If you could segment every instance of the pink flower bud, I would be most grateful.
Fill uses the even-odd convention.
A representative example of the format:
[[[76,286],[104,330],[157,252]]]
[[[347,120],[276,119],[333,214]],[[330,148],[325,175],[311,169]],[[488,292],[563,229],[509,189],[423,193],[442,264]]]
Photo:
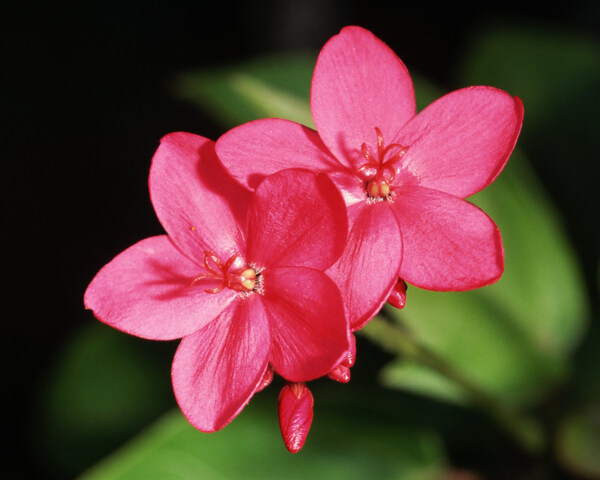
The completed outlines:
[[[256,392],[258,392],[262,390],[268,386],[272,381],[274,376],[274,372],[272,366],[269,364],[266,369],[264,373],[261,381],[255,391]]]
[[[348,383],[350,380],[350,369],[343,364],[339,364],[339,365],[328,373],[328,377],[332,379],[341,383]]]
[[[353,366],[355,362],[356,356],[356,341],[355,337],[352,333],[350,336],[350,347],[348,351],[346,352],[346,356],[344,360],[340,363],[349,368]]]
[[[399,309],[405,308],[406,302],[406,297],[407,285],[405,281],[399,278],[390,294],[390,295],[387,301],[393,306]]]
[[[337,366],[328,373],[328,377],[332,379],[341,383],[348,383],[350,380],[350,368],[354,365],[356,354],[356,343],[355,338],[352,333],[350,336],[350,349],[346,353],[345,357]]]
[[[279,396],[278,406],[280,427],[284,443],[287,449],[292,453],[297,453],[303,446],[309,432],[313,417],[313,409],[314,399],[308,387],[303,383],[293,383],[289,382],[282,389]]]

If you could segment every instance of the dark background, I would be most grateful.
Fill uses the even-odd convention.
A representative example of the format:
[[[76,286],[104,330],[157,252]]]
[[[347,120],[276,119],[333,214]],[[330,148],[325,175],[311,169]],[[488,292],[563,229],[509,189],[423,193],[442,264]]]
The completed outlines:
[[[2,238],[4,283],[3,360],[4,438],[3,478],[45,478],[59,475],[40,460],[36,438],[39,385],[64,343],[82,322],[94,322],[91,313],[83,311],[83,291],[98,269],[120,251],[142,238],[162,232],[149,201],[146,182],[150,160],[161,136],[175,130],[191,131],[215,139],[223,132],[211,119],[169,94],[169,83],[174,73],[200,67],[219,65],[292,48],[318,49],[345,24],[364,25],[389,44],[410,68],[450,89],[456,65],[466,41],[481,26],[495,22],[539,23],[596,36],[600,30],[597,1],[562,2],[558,7],[528,5],[524,2],[490,2],[466,9],[454,3],[367,1],[279,1],[242,2],[160,1],[86,2],[76,5],[22,2],[2,7],[2,69],[1,94],[4,217]],[[597,202],[594,171],[586,175],[581,188],[564,188],[556,166],[548,171],[540,161],[535,168],[564,217],[592,290],[597,274],[597,218],[582,218],[580,201]],[[165,358],[169,358],[171,345],[165,347]]]

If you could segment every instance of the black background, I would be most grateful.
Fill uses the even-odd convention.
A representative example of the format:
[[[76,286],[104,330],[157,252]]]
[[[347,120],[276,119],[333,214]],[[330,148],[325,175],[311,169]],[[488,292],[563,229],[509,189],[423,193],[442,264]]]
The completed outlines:
[[[454,3],[321,0],[243,2],[160,1],[86,2],[77,5],[22,2],[3,7],[1,32],[3,39],[1,95],[3,184],[2,273],[4,277],[3,362],[4,434],[8,447],[3,449],[5,478],[44,478],[49,475],[35,460],[33,449],[35,386],[69,334],[81,322],[93,320],[83,309],[83,292],[96,271],[113,256],[141,238],[162,232],[148,198],[147,177],[150,159],[162,135],[175,130],[191,131],[214,139],[224,132],[206,116],[170,96],[168,86],[172,74],[186,69],[224,64],[290,48],[318,49],[344,25],[357,24],[368,28],[390,45],[409,67],[450,88],[459,53],[471,34],[481,26],[494,22],[536,22],[596,35],[600,28],[597,2],[564,2],[556,8],[527,6],[525,2],[492,2],[465,9]],[[568,221],[569,235],[575,241],[589,281],[594,279],[597,262],[593,235],[589,238],[589,223]],[[557,178],[551,178],[535,165],[563,215],[577,210]]]

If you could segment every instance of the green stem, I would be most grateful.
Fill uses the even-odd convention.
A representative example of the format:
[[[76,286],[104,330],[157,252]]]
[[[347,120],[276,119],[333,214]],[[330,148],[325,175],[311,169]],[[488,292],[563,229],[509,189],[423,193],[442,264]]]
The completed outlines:
[[[513,408],[498,401],[433,352],[417,342],[410,334],[398,325],[375,316],[366,329],[359,331],[385,350],[395,354],[400,354],[437,372],[461,387],[467,396],[469,401],[489,414],[523,449],[532,454],[540,453],[544,446],[544,437],[540,426],[534,419],[524,416]]]

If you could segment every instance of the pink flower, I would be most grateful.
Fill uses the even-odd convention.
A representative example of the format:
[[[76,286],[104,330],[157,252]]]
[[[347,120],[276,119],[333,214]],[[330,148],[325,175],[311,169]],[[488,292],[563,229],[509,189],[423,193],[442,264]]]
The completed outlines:
[[[394,304],[403,305],[404,292],[398,278],[422,288],[441,291],[473,289],[495,282],[504,270],[504,256],[500,233],[493,221],[481,210],[463,199],[488,186],[501,171],[514,147],[522,124],[523,110],[521,101],[498,89],[484,86],[466,88],[446,94],[417,115],[412,81],[404,64],[385,44],[368,31],[358,27],[347,27],[325,44],[319,55],[312,80],[311,108],[317,131],[283,119],[263,119],[240,126],[221,137],[216,146],[219,157],[231,175],[244,185],[254,187],[263,176],[284,168],[301,167],[328,173],[344,194],[350,222],[349,240],[344,254],[328,272],[344,292],[345,305],[353,328],[358,329],[376,313],[397,286],[393,296]],[[245,162],[238,161],[242,151]]]
[[[164,137],[153,159],[149,182],[153,207],[168,234],[145,239],[127,249],[100,270],[85,292],[85,304],[102,321],[129,334],[156,340],[182,339],[174,358],[172,376],[175,395],[184,414],[196,428],[208,432],[221,429],[237,415],[254,394],[269,383],[274,371],[291,382],[303,382],[325,375],[344,358],[349,348],[349,331],[339,289],[323,272],[338,258],[344,248],[347,232],[346,211],[342,196],[326,176],[299,169],[283,171],[264,179],[252,194],[238,185],[225,174],[214,153],[214,142],[188,133],[174,133]]]

